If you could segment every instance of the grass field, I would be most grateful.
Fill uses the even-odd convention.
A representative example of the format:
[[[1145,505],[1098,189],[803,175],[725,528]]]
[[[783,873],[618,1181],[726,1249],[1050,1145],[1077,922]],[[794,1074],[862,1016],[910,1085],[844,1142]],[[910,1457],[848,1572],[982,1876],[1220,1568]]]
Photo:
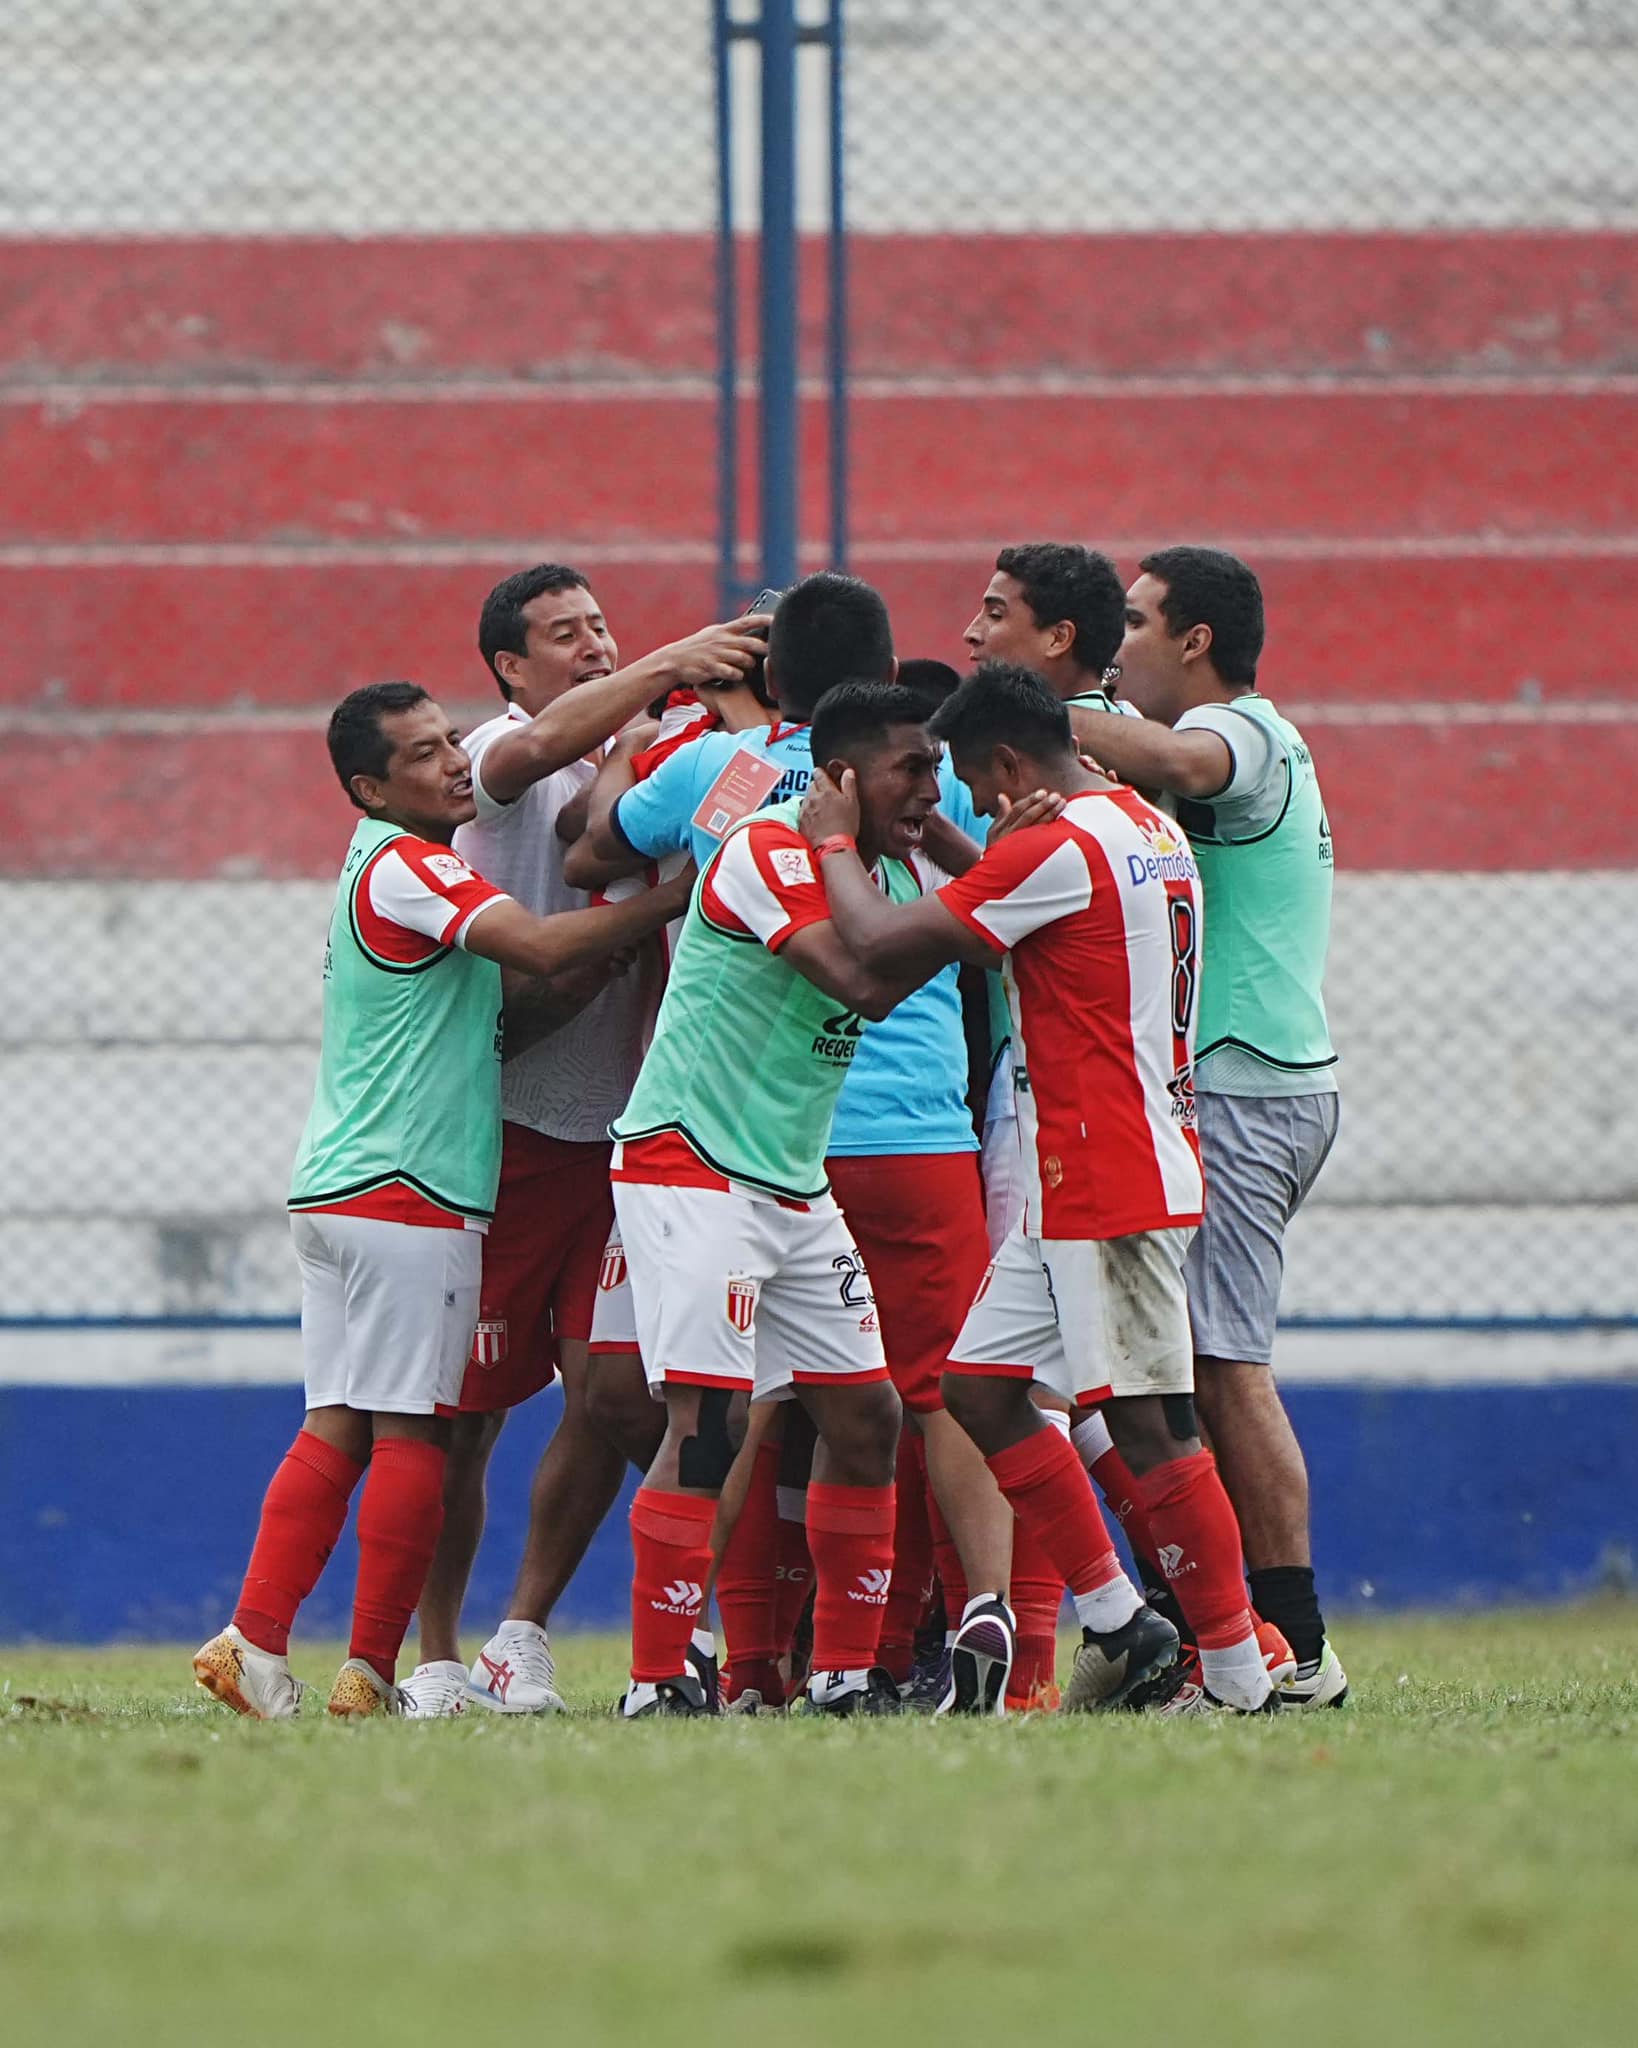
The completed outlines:
[[[1537,1614],[1351,1622],[1340,1639],[1357,1690],[1347,1712],[1250,1724],[1030,1718],[1003,1724],[724,1722],[615,1724],[595,1710],[620,1683],[621,1643],[587,1635],[564,1641],[559,1666],[584,1715],[542,1724],[475,1716],[444,1723],[245,1725],[190,1692],[185,1651],[0,1649],[0,2004],[8,2042],[143,2044],[218,2037],[239,2042],[630,2041],[643,2037],[769,2044],[1153,2042],[1632,2043],[1638,2031],[1638,1602]],[[297,1670],[327,1680],[331,1656],[308,1649]]]

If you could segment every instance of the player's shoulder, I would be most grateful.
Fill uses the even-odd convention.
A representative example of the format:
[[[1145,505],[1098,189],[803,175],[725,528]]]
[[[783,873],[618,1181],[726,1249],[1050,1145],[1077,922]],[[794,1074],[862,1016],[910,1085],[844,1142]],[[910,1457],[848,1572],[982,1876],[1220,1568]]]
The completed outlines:
[[[475,757],[505,733],[519,726],[522,722],[508,708],[492,717],[481,721],[466,732],[462,744],[469,755]]]
[[[396,858],[413,873],[445,890],[485,879],[464,854],[449,845],[405,832],[386,842],[381,850],[381,866]]]

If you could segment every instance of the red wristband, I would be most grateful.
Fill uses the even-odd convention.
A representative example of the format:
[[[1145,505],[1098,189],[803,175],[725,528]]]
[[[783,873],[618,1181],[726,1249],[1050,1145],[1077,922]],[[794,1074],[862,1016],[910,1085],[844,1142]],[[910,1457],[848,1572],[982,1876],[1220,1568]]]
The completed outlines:
[[[822,860],[826,855],[840,851],[857,852],[856,840],[852,836],[844,834],[836,834],[825,838],[815,844],[813,851],[816,858]]]

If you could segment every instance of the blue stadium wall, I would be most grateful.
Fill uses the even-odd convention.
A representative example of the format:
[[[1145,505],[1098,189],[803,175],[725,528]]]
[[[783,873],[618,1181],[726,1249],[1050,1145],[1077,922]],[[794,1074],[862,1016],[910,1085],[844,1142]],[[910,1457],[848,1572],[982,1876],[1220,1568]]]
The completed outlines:
[[[1638,1532],[1638,1382],[1617,1377],[1527,1384],[1295,1384],[1286,1391],[1314,1478],[1316,1560],[1326,1600],[1336,1608],[1474,1605],[1569,1598],[1632,1581]],[[300,1420],[299,1392],[288,1384],[220,1387],[0,1386],[0,1640],[190,1639],[218,1626],[231,1609],[268,1472]],[[529,1471],[559,1412],[555,1394],[518,1413],[501,1439],[491,1477],[491,1516],[469,1610],[476,1626],[502,1613],[522,1537]],[[617,1627],[625,1619],[630,1555],[622,1506],[609,1519],[559,1611],[562,1624]],[[355,1562],[349,1533],[307,1610],[302,1627],[313,1634],[343,1632]]]

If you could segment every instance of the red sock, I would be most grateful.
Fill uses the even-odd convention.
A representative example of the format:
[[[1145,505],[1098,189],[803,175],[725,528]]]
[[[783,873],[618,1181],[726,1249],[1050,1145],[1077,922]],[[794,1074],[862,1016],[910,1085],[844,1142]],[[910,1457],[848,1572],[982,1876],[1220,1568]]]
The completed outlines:
[[[1075,1593],[1090,1592],[1122,1574],[1087,1475],[1069,1441],[1056,1429],[1045,1424],[1022,1440],[986,1459],[1021,1524],[1033,1534],[1056,1571]]]
[[[1112,1446],[1094,1461],[1090,1469],[1109,1509],[1121,1526],[1134,1556],[1154,1561],[1157,1554],[1147,1512],[1140,1497],[1140,1485],[1119,1451]]]
[[[812,1563],[806,1525],[806,1488],[780,1487],[776,1571],[775,1636],[779,1657],[788,1654],[812,1587]]]
[[[724,1675],[724,1697],[730,1702],[750,1687],[760,1692],[766,1704],[778,1704],[784,1695],[776,1664],[782,1648],[776,1636],[777,1566],[779,1531],[777,1487],[782,1445],[765,1441],[757,1450],[748,1493],[724,1554],[716,1585],[716,1597],[726,1639],[727,1668]]]
[[[350,1495],[365,1468],[305,1429],[298,1434],[273,1477],[265,1495],[258,1530],[233,1622],[253,1646],[282,1656],[287,1651],[289,1631],[298,1608],[316,1584],[344,1525]]]
[[[959,1551],[929,1484],[925,1496],[936,1573],[943,1593],[947,1635],[958,1627],[970,1595]]]
[[[1204,1449],[1154,1468],[1136,1482],[1157,1548],[1155,1554],[1202,1650],[1226,1648],[1243,1640],[1252,1628],[1238,1524],[1210,1452]]]
[[[442,1527],[445,1451],[433,1442],[401,1437],[377,1438],[360,1501],[358,1520],[359,1561],[349,1656],[368,1662],[387,1683],[394,1681],[397,1658],[412,1614],[419,1600]]]
[[[710,1534],[717,1506],[714,1500],[644,1487],[635,1494],[630,1513],[634,1560],[632,1591],[632,1679],[640,1683],[674,1679],[684,1672],[690,1634],[701,1622],[702,1589],[710,1567]]]
[[[1036,1690],[1044,1691],[1054,1683],[1057,1628],[1065,1584],[1033,1532],[1015,1516],[1010,1596],[1017,1623],[1016,1651],[1007,1693],[1008,1704],[1024,1704]]]
[[[852,1670],[873,1666],[877,1661],[882,1620],[891,1583],[895,1513],[894,1486],[860,1487],[814,1482],[807,1489],[807,1528],[816,1581],[812,1666],[816,1670]]]
[[[914,1634],[932,1583],[933,1547],[929,1517],[924,1438],[907,1427],[900,1438],[895,1487],[896,1498],[892,1582],[883,1616],[878,1660],[900,1684],[909,1679],[914,1657]]]

